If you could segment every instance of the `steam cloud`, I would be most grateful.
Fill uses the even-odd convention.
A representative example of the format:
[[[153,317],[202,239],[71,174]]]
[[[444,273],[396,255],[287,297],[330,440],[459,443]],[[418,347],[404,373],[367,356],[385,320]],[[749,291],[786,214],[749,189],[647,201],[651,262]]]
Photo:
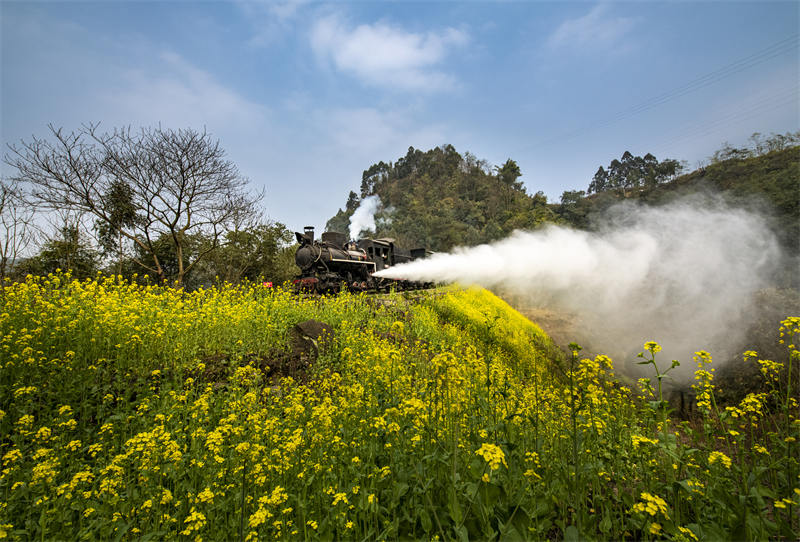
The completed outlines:
[[[376,195],[365,197],[350,219],[350,224],[349,233],[350,239],[357,239],[364,230],[375,230],[375,214],[380,204],[380,198]]]
[[[492,244],[456,250],[375,273],[379,276],[424,281],[457,282],[501,289],[538,306],[573,313],[578,318],[579,340],[596,352],[611,354],[619,368],[625,360],[633,360],[646,340],[656,340],[665,348],[658,358],[665,367],[672,358],[682,362],[675,379],[688,379],[694,369],[692,353],[703,348],[722,361],[741,352],[746,314],[753,308],[753,294],[768,283],[769,277],[781,265],[779,243],[762,218],[745,210],[731,208],[716,200],[707,198],[682,201],[658,208],[625,204],[613,208],[606,223],[593,233],[552,226],[535,232],[517,231],[508,238]]]

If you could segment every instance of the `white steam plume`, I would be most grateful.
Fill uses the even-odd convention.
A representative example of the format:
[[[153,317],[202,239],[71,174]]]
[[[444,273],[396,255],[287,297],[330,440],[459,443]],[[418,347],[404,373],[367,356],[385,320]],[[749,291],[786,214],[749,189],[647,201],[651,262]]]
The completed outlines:
[[[363,230],[375,230],[375,214],[380,204],[380,199],[378,195],[374,195],[364,198],[350,219],[350,224],[349,233],[350,239],[357,239]]]
[[[658,208],[625,204],[613,208],[605,225],[594,233],[553,226],[533,232],[517,231],[508,238],[492,244],[456,250],[375,273],[379,276],[424,281],[458,282],[500,289],[525,298],[527,303],[576,314],[581,336],[574,338],[590,345],[593,351],[611,354],[619,364],[632,359],[646,340],[657,340],[664,348],[658,359],[667,367],[671,358],[681,361],[680,375],[685,378],[693,372],[692,352],[705,348],[722,361],[740,351],[746,315],[753,308],[753,294],[766,285],[770,276],[780,266],[780,246],[762,218],[744,210],[731,208],[713,199],[684,200]]]

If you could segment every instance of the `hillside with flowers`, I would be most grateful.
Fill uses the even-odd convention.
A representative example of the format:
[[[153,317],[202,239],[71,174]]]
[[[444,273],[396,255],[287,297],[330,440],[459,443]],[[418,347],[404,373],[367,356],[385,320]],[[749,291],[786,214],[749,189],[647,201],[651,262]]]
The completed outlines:
[[[4,284],[0,306],[0,538],[14,540],[299,540],[509,540],[592,539],[638,540],[795,539],[800,535],[798,377],[800,317],[785,318],[781,328],[782,359],[764,360],[747,351],[742,362],[757,365],[764,389],[728,406],[717,402],[711,354],[696,353],[698,412],[689,420],[678,420],[661,399],[661,382],[670,369],[653,341],[644,344],[640,362],[652,370],[653,378],[633,389],[619,384],[610,358],[582,359],[577,345],[565,356],[539,328],[487,290],[451,287],[412,295],[306,297],[260,285],[224,286],[190,292],[105,277],[77,282],[62,274]]]

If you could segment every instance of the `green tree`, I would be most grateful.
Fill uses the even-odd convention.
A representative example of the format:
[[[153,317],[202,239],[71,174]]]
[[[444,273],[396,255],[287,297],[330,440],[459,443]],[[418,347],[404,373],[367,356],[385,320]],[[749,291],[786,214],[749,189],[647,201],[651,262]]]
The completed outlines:
[[[503,184],[516,189],[522,189],[522,183],[517,181],[522,175],[521,170],[516,162],[509,158],[502,166],[496,166],[495,169],[497,177]]]
[[[609,190],[615,190],[624,197],[628,197],[633,193],[645,189],[652,189],[657,186],[673,179],[682,171],[683,165],[675,159],[669,159],[659,162],[655,156],[648,152],[644,157],[634,155],[626,150],[619,160],[615,159],[610,162],[607,170],[600,166],[594,176],[587,189],[587,194],[597,194]]]
[[[393,162],[379,162],[366,169],[362,175],[361,196],[379,195],[383,209],[376,218],[377,236],[394,238],[403,246],[424,246],[434,250],[447,250],[456,245],[471,245],[498,239],[517,228],[531,228],[542,222],[559,218],[548,207],[544,194],[528,195],[520,179],[522,172],[517,163],[510,158],[502,165],[495,167],[467,152],[461,156],[452,145],[447,144],[425,151],[409,147],[407,153]],[[326,230],[348,231],[352,205],[348,204],[327,222]],[[354,200],[352,192],[347,203]]]
[[[117,274],[121,274],[123,262],[125,256],[124,245],[125,238],[124,231],[135,226],[137,221],[142,219],[137,215],[137,211],[134,201],[134,195],[130,185],[119,179],[113,179],[110,183],[108,190],[102,201],[103,210],[108,220],[96,220],[95,225],[98,235],[98,240],[105,254],[115,254],[117,261]]]
[[[588,215],[592,207],[591,201],[586,198],[586,193],[583,190],[579,191],[563,191],[557,213],[559,216],[569,224],[577,228],[582,229],[588,227]]]
[[[212,253],[204,265],[206,275],[232,283],[237,283],[245,279],[254,281],[263,280],[280,283],[290,279],[296,272],[293,259],[289,268],[284,264],[283,253],[289,248],[294,236],[281,222],[265,222],[240,230],[226,232],[223,245]]]
[[[57,270],[70,271],[75,278],[82,279],[93,276],[99,271],[101,260],[100,254],[91,245],[89,238],[81,232],[77,223],[65,223],[58,231],[56,235],[46,240],[37,254],[19,263],[18,273],[25,274],[43,275],[56,272]]]
[[[50,125],[52,140],[34,138],[17,146],[12,145],[4,160],[16,170],[15,181],[30,183],[40,204],[51,209],[69,210],[92,216],[105,236],[124,237],[134,246],[134,262],[148,273],[165,280],[169,275],[159,258],[163,243],[170,243],[178,266],[174,279],[181,283],[185,275],[218,245],[229,226],[243,215],[258,215],[256,204],[262,196],[248,192],[247,182],[216,141],[208,134],[190,129],[174,130],[148,127],[136,133],[128,128],[102,134],[97,131],[97,125],[89,125],[69,134]],[[213,240],[206,251],[195,251],[189,246],[197,235]]]
[[[587,194],[599,193],[604,191],[609,188],[609,175],[607,171],[601,166],[600,166],[595,174],[594,174],[592,182],[589,185],[587,192]]]
[[[21,185],[12,181],[0,180],[0,285],[4,284],[6,278],[13,270],[18,260],[32,243],[37,229],[34,222],[34,207],[27,201]]]
[[[326,222],[325,229],[327,231],[332,231],[341,233],[345,233],[349,232],[350,222],[350,218],[353,213],[351,212],[345,211],[340,208],[335,215]]]
[[[357,194],[353,191],[350,191],[346,204],[345,208],[348,213],[353,213],[357,209],[360,204],[360,201]]]
[[[375,193],[376,186],[381,182],[387,180],[392,169],[391,163],[387,164],[382,161],[374,165],[363,172],[360,190],[362,199]],[[349,203],[352,198],[348,198],[348,203]],[[355,194],[353,191],[351,194]]]

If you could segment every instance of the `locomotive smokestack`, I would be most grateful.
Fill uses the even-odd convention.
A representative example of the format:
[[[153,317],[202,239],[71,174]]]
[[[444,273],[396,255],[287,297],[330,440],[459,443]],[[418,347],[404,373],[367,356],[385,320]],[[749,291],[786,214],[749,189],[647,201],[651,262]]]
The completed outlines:
[[[310,244],[314,242],[314,226],[307,226],[305,227],[304,228],[304,234],[307,238]]]

